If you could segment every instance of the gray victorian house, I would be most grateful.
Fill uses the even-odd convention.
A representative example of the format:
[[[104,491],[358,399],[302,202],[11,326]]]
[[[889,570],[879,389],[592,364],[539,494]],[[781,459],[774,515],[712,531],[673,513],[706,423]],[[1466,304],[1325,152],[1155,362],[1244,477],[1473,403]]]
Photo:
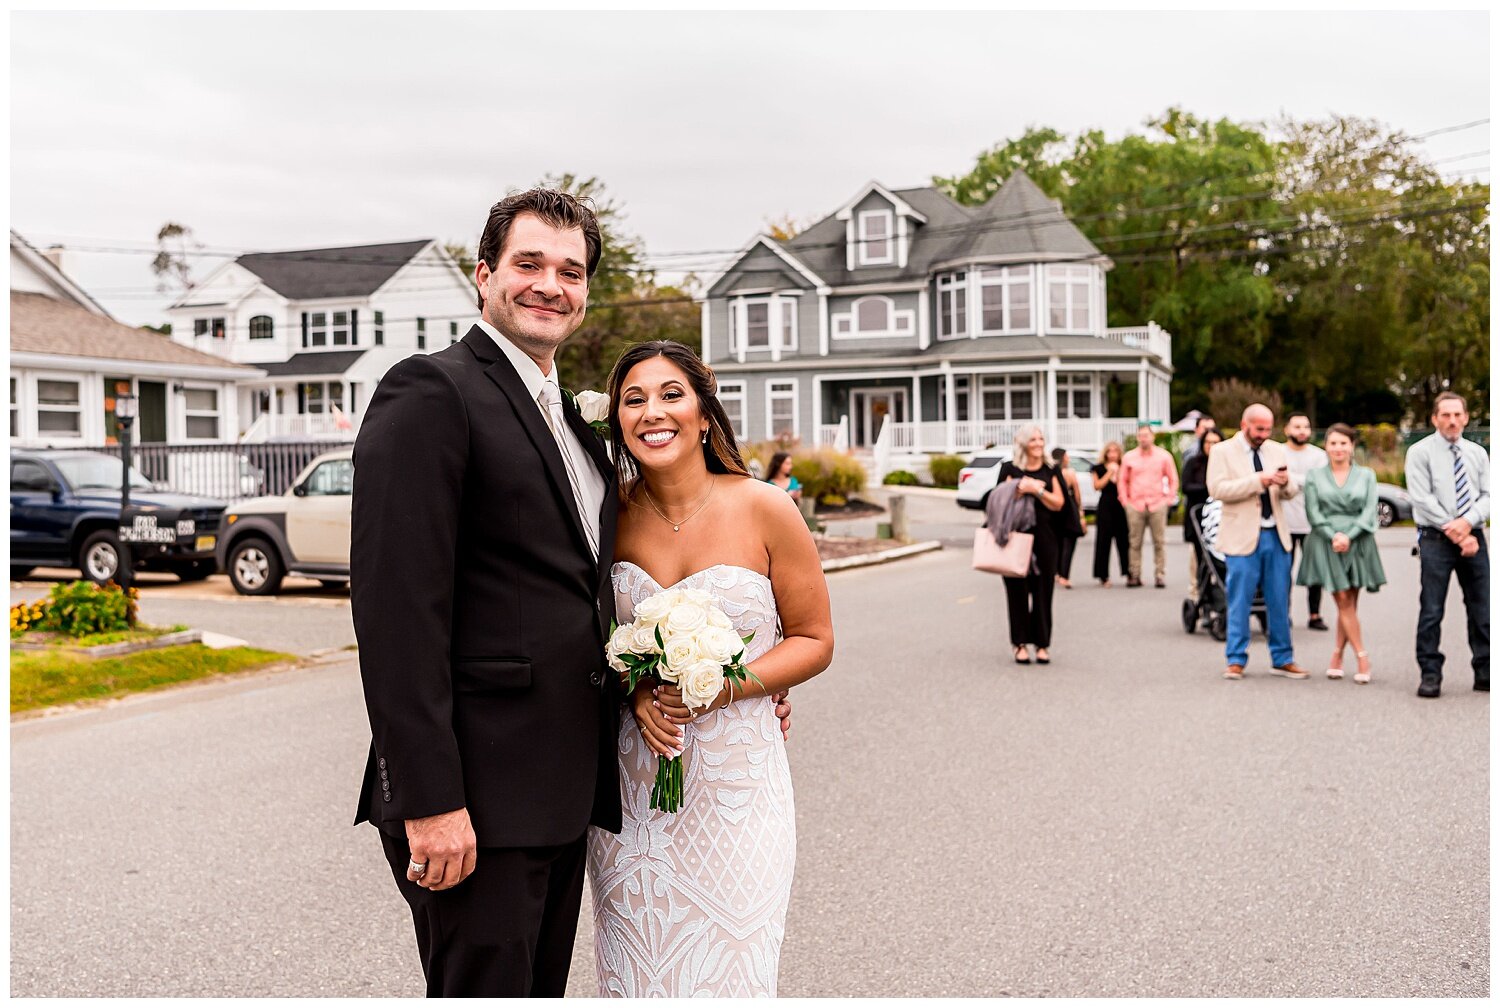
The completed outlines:
[[[892,467],[918,469],[932,453],[969,454],[988,445],[1009,446],[1021,425],[1039,423],[1051,445],[1091,454],[1107,440],[1123,440],[1141,419],[1167,422],[1171,374],[1171,336],[1153,323],[1127,328],[1106,327],[1106,277],[1112,264],[1029,178],[1018,171],[982,207],[964,208],[933,187],[890,190],[872,181],[838,210],[786,242],[758,235],[708,287],[703,301],[702,355],[720,377],[722,398],[743,442],[784,439],[874,453],[877,471]]]

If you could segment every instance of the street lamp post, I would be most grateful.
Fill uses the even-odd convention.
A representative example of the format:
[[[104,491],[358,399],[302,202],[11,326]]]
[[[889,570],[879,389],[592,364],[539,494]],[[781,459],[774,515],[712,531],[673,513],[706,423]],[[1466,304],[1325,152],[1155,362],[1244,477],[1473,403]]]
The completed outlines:
[[[119,424],[122,466],[121,508],[119,526],[123,529],[130,504],[130,495],[132,459],[132,426],[138,414],[138,399],[134,394],[125,393],[115,395],[115,416]],[[132,572],[129,543],[122,536],[118,536],[118,565],[115,581],[122,588],[129,589],[132,578]]]

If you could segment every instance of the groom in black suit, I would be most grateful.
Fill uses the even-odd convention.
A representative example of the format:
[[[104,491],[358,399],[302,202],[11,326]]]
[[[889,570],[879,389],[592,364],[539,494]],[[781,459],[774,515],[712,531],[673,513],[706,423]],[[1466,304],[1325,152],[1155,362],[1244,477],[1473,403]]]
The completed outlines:
[[[603,654],[614,607],[609,577],[617,511],[616,474],[598,438],[559,393],[553,354],[584,319],[589,284],[602,252],[599,227],[589,206],[564,193],[532,189],[493,206],[479,246],[476,272],[481,318],[461,341],[435,354],[412,356],[389,370],[370,402],[355,447],[351,576],[353,614],[373,741],[356,819],[377,825],[398,886],[411,907],[429,996],[562,996],[580,908],[587,826],[619,832],[621,820],[617,773],[618,697]]]

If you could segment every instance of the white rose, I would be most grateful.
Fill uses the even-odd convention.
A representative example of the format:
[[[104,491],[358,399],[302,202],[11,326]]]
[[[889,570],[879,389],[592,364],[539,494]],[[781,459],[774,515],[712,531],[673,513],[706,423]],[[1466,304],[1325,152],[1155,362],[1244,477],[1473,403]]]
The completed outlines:
[[[718,664],[708,660],[701,660],[687,667],[681,674],[678,684],[685,702],[693,711],[707,708],[714,702],[723,687],[724,679],[722,667]]]
[[[656,629],[654,625],[638,621],[634,626],[630,650],[639,655],[650,655],[659,654],[661,650],[656,641]]]
[[[582,419],[587,423],[592,423],[607,420],[609,412],[609,397],[602,393],[591,390],[585,390],[577,393],[575,397],[575,401]]]
[[[701,656],[722,666],[728,664],[743,648],[743,641],[730,629],[709,626],[697,634],[696,639]]]
[[[611,637],[607,649],[608,654],[612,657],[618,656],[633,651],[635,624],[618,625]]]
[[[608,655],[607,662],[610,668],[617,673],[625,674],[628,670],[628,666],[616,655],[612,653]]]
[[[716,605],[712,593],[699,589],[680,589],[678,592],[679,600],[698,605],[706,609]]]
[[[673,607],[662,624],[664,633],[675,635],[679,634],[692,635],[708,625],[708,613],[705,607],[694,602],[684,600]]]
[[[653,626],[660,623],[668,614],[671,610],[675,601],[676,592],[661,592],[646,599],[634,608],[635,623]]]
[[[690,635],[678,634],[667,638],[663,654],[666,665],[675,673],[680,673],[706,656],[701,651],[697,639]]]
[[[720,609],[716,606],[708,608],[708,625],[712,627],[720,628],[728,630],[734,630],[733,621]]]

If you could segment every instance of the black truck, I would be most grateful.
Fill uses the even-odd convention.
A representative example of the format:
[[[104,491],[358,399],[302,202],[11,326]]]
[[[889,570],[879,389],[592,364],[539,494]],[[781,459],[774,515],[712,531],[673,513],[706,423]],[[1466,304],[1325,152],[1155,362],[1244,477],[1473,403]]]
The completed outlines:
[[[121,460],[102,453],[74,450],[49,449],[11,451],[11,579],[20,579],[39,566],[79,569],[86,579],[102,585],[116,578],[121,563]],[[222,500],[160,491],[141,472],[131,471],[131,507],[125,523],[125,539],[133,570],[170,571],[186,581],[203,579],[216,572],[215,547],[226,503]]]

